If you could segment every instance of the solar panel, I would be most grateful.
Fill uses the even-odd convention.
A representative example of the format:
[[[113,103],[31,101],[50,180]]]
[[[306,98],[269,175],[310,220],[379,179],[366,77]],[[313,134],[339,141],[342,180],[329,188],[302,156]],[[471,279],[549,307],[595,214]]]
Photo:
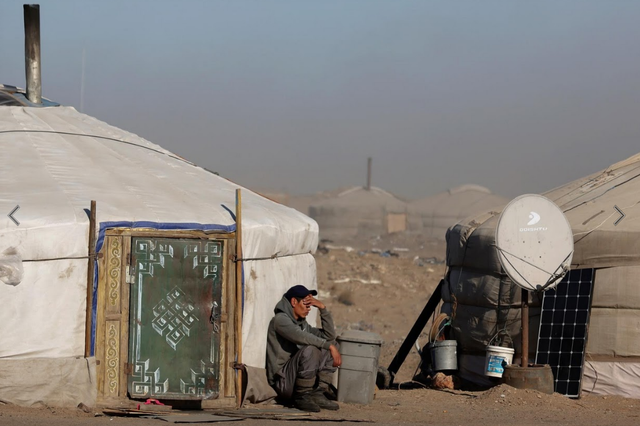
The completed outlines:
[[[554,386],[555,392],[571,397],[580,397],[582,374],[586,346],[591,299],[595,274],[593,269],[571,270],[554,289],[544,292],[542,303],[541,317],[536,355],[536,364],[549,364],[553,370],[555,382]]]

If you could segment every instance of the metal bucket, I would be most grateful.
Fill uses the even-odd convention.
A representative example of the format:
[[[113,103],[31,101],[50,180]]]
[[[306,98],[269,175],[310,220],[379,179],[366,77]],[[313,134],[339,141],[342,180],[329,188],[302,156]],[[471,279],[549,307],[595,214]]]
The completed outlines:
[[[433,371],[453,371],[458,369],[457,362],[457,344],[456,340],[444,340],[429,343],[428,348],[430,351]]]
[[[554,394],[554,378],[552,368],[548,365],[535,365],[526,367],[522,367],[513,364],[505,366],[503,378],[504,383],[518,389],[525,389],[536,390],[548,394]]]

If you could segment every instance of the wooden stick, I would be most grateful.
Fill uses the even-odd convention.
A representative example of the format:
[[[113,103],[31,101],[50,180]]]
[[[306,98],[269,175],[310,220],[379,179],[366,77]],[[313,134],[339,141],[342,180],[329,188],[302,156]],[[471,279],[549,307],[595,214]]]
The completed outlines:
[[[86,310],[85,337],[85,357],[92,357],[91,348],[92,322],[93,288],[95,270],[96,252],[95,254],[96,242],[96,201],[92,199],[89,221],[88,264],[87,277]]]
[[[237,188],[236,193],[236,275],[236,342],[237,364],[242,364],[242,320],[243,314],[242,310],[243,306],[242,277],[243,279],[242,256],[242,224],[241,201],[241,190]],[[242,369],[236,369],[236,406],[240,409],[242,402]]]

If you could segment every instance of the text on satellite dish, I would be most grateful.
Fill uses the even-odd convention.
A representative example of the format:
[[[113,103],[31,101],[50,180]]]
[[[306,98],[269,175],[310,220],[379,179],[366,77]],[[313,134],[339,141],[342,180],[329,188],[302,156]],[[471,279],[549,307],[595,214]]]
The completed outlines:
[[[549,229],[546,227],[522,227],[524,228],[519,228],[519,231],[522,232],[528,232],[545,231]]]

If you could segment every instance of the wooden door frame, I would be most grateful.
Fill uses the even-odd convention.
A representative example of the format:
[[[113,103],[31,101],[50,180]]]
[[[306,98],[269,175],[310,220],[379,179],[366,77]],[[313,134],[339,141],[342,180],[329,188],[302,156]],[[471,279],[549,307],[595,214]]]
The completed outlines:
[[[96,363],[98,401],[103,404],[116,403],[121,404],[124,400],[128,400],[127,379],[131,367],[128,363],[129,355],[129,319],[130,285],[126,282],[131,250],[132,239],[137,237],[212,240],[223,240],[223,245],[221,332],[220,347],[220,391],[217,399],[202,401],[203,408],[226,407],[234,406],[236,401],[235,395],[241,390],[236,389],[235,371],[231,366],[235,359],[235,335],[237,334],[235,316],[235,268],[232,263],[236,245],[235,232],[229,233],[182,230],[163,231],[151,229],[127,228],[114,228],[106,231],[104,243],[98,256],[98,275],[96,325],[94,352]]]

